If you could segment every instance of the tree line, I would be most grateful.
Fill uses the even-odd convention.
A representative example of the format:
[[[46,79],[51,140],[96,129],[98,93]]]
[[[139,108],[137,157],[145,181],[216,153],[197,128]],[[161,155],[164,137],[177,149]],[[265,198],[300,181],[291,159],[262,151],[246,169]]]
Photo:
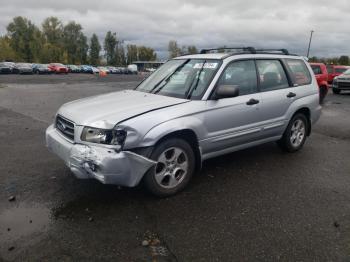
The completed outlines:
[[[138,60],[149,61],[157,59],[157,55],[153,49],[149,47],[130,44],[125,45],[123,40],[119,38],[115,32],[107,31],[102,46],[95,32],[89,39],[84,33],[82,26],[74,21],[71,21],[65,24],[56,17],[48,17],[42,23],[40,28],[25,17],[19,16],[14,18],[6,27],[7,31],[6,35],[0,37],[0,61],[17,61],[35,63],[41,63],[60,62],[66,64],[87,64],[98,65],[105,61],[109,65],[120,66],[124,66]]]
[[[350,65],[350,60],[349,56],[343,55],[339,57],[326,58],[322,58],[314,56],[309,59],[310,62],[323,63],[327,64],[342,65]]]

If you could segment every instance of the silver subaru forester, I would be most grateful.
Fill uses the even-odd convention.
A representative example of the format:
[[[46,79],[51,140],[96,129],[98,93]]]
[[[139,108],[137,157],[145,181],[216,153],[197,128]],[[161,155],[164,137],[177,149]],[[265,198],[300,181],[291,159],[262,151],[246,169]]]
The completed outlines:
[[[210,49],[202,50],[200,54],[181,56],[167,62],[132,90],[121,91],[82,99],[64,104],[58,111],[54,123],[46,130],[46,142],[49,149],[60,157],[78,178],[94,178],[103,183],[130,187],[134,187],[142,181],[149,191],[158,196],[169,196],[182,190],[189,182],[193,174],[200,169],[203,161],[207,159],[264,143],[275,141],[283,149],[289,152],[295,152],[302,148],[306,139],[310,134],[312,125],[319,119],[321,112],[317,82],[310,67],[303,57],[289,54],[287,50],[267,50],[245,47],[241,48]]]

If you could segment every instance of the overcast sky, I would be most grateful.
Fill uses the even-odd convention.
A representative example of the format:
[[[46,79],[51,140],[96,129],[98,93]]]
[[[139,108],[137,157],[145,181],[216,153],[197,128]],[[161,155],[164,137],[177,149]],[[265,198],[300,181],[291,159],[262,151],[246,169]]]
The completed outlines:
[[[350,29],[349,25],[350,9],[350,0],[231,0],[194,0],[190,1],[182,0],[99,0],[95,1],[81,0],[1,0],[0,13],[0,34],[5,34],[7,25],[13,17],[19,15],[27,17],[39,26],[45,17],[52,16],[57,16],[64,22],[74,20],[82,25],[85,33],[89,36],[95,32],[102,39],[108,30],[116,32],[119,37],[130,43],[146,45],[155,49],[161,57],[166,57],[167,42],[172,39],[177,40],[180,45],[195,45],[200,48],[223,46],[247,46],[285,48],[302,55],[306,54],[311,29],[315,31],[310,55],[326,56],[325,57],[345,54],[350,56]]]

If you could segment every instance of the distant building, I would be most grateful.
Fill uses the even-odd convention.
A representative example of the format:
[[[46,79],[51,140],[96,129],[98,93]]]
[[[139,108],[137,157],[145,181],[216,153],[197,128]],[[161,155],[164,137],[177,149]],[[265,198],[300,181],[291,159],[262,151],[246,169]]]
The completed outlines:
[[[137,65],[137,68],[139,72],[146,71],[152,71],[152,69],[156,69],[163,64],[164,64],[164,62],[156,61],[136,61],[131,63]]]

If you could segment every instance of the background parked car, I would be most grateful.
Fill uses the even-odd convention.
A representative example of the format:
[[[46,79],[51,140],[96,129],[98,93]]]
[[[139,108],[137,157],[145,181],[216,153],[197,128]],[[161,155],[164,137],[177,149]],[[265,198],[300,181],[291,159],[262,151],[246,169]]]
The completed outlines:
[[[327,65],[328,77],[328,83],[331,84],[332,84],[333,80],[336,76],[338,76],[342,74],[348,69],[350,68],[349,66],[339,65]]]
[[[0,74],[8,74],[12,73],[12,67],[9,65],[3,62],[1,62],[0,65]]]
[[[320,103],[322,103],[328,92],[328,73],[326,65],[322,63],[310,63],[312,69],[315,75],[319,88],[320,99]]]
[[[29,63],[17,63],[12,70],[13,73],[18,74],[33,74],[33,72],[32,65]]]
[[[81,72],[84,73],[88,73],[93,74],[93,71],[92,66],[88,65],[81,65]]]
[[[79,67],[75,65],[67,65],[67,66],[69,73],[80,73],[81,71],[80,67]]]
[[[34,64],[33,67],[33,73],[38,74],[48,74],[52,73],[52,70],[50,69],[48,64]]]
[[[93,67],[92,65],[91,70],[92,68],[92,73],[95,74],[99,74],[100,72],[100,71],[97,67]]]
[[[68,68],[64,65],[60,63],[52,63],[48,65],[50,66],[49,67],[52,71],[53,72],[57,74],[62,73],[67,74],[68,72]]]
[[[107,69],[108,69],[110,74],[117,74],[118,72],[117,68],[112,66],[108,66]]]
[[[334,94],[341,94],[339,93],[343,90],[350,90],[350,69],[349,69],[342,74],[334,78],[333,83],[332,90]]]

